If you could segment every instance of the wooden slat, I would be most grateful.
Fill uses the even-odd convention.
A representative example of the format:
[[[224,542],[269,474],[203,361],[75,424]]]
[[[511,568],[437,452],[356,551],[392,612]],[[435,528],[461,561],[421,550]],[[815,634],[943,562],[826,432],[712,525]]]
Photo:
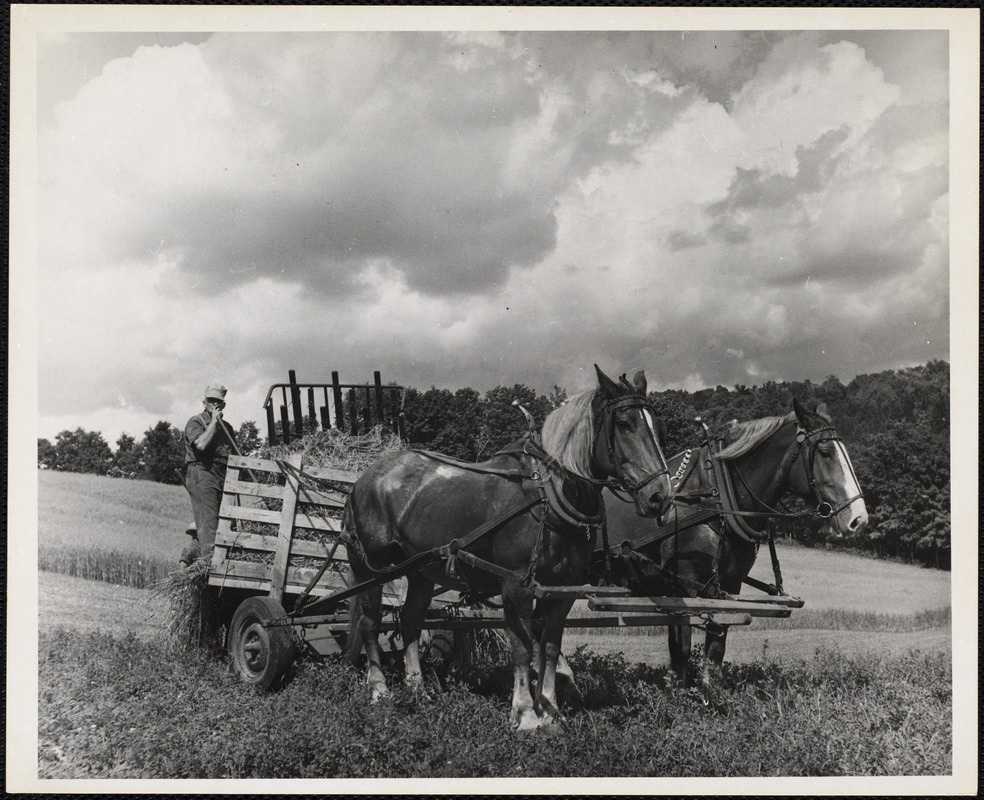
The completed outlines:
[[[770,607],[752,603],[744,603],[740,601],[718,600],[698,598],[658,597],[616,597],[614,598],[593,598],[588,601],[589,609],[598,611],[621,612],[637,612],[692,613],[713,612],[730,613],[741,612],[764,617],[789,617],[792,609],[781,607]]]
[[[216,535],[216,543],[228,547],[239,547],[245,549],[266,552],[275,552],[278,540],[277,536],[265,536],[260,534],[228,532]],[[291,547],[291,555],[312,557],[324,559],[328,554],[323,543],[295,539]],[[347,553],[344,545],[339,545],[335,552],[333,559],[337,561],[347,561]],[[333,545],[328,544],[329,551]]]
[[[289,469],[285,472],[286,482],[284,489],[283,507],[281,512],[277,546],[272,567],[270,597],[278,602],[282,599],[282,595],[287,578],[287,567],[294,527],[294,520],[297,503],[297,495],[302,456],[301,452],[290,455],[287,461],[290,467],[296,469],[297,473]]]
[[[294,521],[294,526],[300,528],[304,528],[312,530],[338,533],[341,529],[341,521],[336,519],[318,517],[302,513],[296,513]]]
[[[282,499],[284,494],[284,487],[279,485],[257,483],[239,480],[231,481],[227,477],[224,488],[225,493],[234,493],[240,496]],[[324,492],[301,485],[299,494],[301,502],[305,503],[333,508],[343,508],[346,501],[346,496],[339,493]]]
[[[791,608],[801,608],[805,606],[805,601],[799,598],[784,596],[736,596],[735,600],[742,602],[779,606]]]
[[[347,496],[341,493],[316,490],[302,483],[299,492],[299,498],[302,503],[307,503],[334,508],[343,508],[347,500]],[[305,470],[304,477],[309,476]]]
[[[220,517],[276,525],[279,529],[282,523],[283,511],[274,511],[262,508],[249,508],[235,505],[224,500],[220,510]],[[303,513],[295,513],[293,520],[294,527],[325,532],[338,533],[341,529],[341,521],[336,519],[318,517]]]
[[[325,467],[311,466],[305,468],[305,476],[309,476],[317,479],[328,480],[337,482],[354,484],[361,474],[354,472],[341,470]]]
[[[228,466],[277,474],[281,474],[282,470],[276,461],[254,457],[230,455],[228,459]]]
[[[234,493],[241,496],[258,497],[278,499],[283,499],[284,486],[270,484],[265,484],[236,480],[232,480],[227,476],[224,488],[225,493]]]
[[[282,512],[259,508],[253,508],[235,505],[234,500],[228,499],[232,496],[224,496],[219,512],[221,518],[232,519],[265,523],[279,526]]]
[[[270,582],[273,567],[269,564],[256,563],[232,560],[226,560],[213,569],[212,575],[221,582],[223,577]],[[317,567],[289,567],[286,571],[287,582],[302,587],[306,586],[317,572]],[[326,573],[318,583],[318,588],[322,589],[327,588],[332,590],[345,587],[338,573]]]
[[[704,624],[705,620],[700,617],[681,614],[624,614],[611,616],[568,617],[565,623],[566,628],[627,627],[681,625],[697,625]],[[716,613],[710,615],[713,622],[722,625],[747,625],[751,623],[752,615],[745,613]]]
[[[582,585],[578,586],[536,586],[534,595],[539,598],[575,598],[604,597],[615,597],[628,596],[630,592],[629,588],[614,586],[603,586]]]
[[[231,521],[227,518],[222,518],[220,512],[220,517],[217,523],[216,540],[213,550],[211,563],[213,566],[226,559],[227,549],[220,545],[218,538],[220,534],[226,534],[231,532]],[[238,479],[239,475],[239,471],[233,467],[228,467],[226,474],[226,483],[231,479],[234,481]],[[232,502],[232,496],[225,494],[225,490],[223,487],[223,493],[222,502],[225,503],[228,497]]]

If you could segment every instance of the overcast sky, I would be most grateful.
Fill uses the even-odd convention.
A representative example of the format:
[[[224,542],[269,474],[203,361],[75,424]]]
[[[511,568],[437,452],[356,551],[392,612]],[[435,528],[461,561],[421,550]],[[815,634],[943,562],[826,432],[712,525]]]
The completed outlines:
[[[591,387],[595,361],[611,375],[644,367],[653,390],[841,377],[949,358],[948,51],[946,31],[742,32],[72,34],[47,37],[38,48],[39,280],[38,435],[53,439],[63,429],[100,430],[111,445],[123,430],[139,437],[160,418],[182,426],[212,380],[229,386],[229,420],[261,419],[264,391],[294,368],[301,380],[322,381],[335,369],[346,383],[370,380],[373,369],[406,386],[486,389],[523,382],[545,393],[556,383],[572,393]]]

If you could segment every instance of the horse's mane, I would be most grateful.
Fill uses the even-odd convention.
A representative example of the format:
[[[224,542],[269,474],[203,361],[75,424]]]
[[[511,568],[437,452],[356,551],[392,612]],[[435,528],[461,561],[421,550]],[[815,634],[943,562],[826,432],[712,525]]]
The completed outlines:
[[[714,457],[720,460],[732,460],[746,454],[760,445],[786,423],[795,420],[795,413],[791,412],[784,416],[771,416],[734,425],[729,433],[729,444]]]
[[[595,390],[588,390],[572,397],[564,404],[550,413],[544,421],[541,434],[544,450],[566,469],[582,477],[590,478],[592,455],[594,440],[594,415],[592,409],[592,401]]]

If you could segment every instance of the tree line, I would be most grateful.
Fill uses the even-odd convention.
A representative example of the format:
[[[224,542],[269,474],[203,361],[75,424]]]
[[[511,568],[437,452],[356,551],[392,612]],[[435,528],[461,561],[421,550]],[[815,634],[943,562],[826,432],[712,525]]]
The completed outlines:
[[[700,444],[702,436],[694,418],[701,417],[715,437],[723,434],[730,422],[785,415],[791,410],[794,396],[811,407],[825,402],[849,452],[863,490],[871,522],[866,530],[843,546],[943,567],[950,566],[950,527],[949,363],[936,359],[922,366],[858,376],[845,385],[833,374],[817,385],[809,381],[767,382],[762,385],[652,391],[648,397],[667,426],[666,456]],[[556,386],[546,396],[523,384],[493,387],[483,395],[473,389],[407,389],[402,404],[405,436],[410,447],[437,451],[468,461],[480,461],[528,432],[525,418],[512,404],[517,400],[533,414],[536,425],[568,398],[565,389]],[[184,453],[180,429],[163,420],[145,432],[140,442],[124,432],[117,441],[114,453],[98,432],[62,431],[53,442],[38,440],[38,461],[41,468],[177,483]],[[781,529],[806,545],[824,542],[824,531],[809,521],[781,522]],[[263,445],[256,423],[247,420],[239,428],[237,440],[244,454],[259,452]],[[398,412],[391,406],[386,415]]]

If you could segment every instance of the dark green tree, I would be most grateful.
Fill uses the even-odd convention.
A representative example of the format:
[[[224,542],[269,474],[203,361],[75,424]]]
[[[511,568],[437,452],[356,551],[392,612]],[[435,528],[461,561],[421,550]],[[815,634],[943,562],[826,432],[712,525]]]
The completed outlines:
[[[147,479],[168,484],[180,483],[178,472],[184,461],[184,448],[181,431],[163,419],[145,432],[143,442],[145,467],[144,474]]]
[[[250,455],[255,453],[259,450],[261,443],[260,431],[256,423],[252,421],[244,421],[240,426],[236,435],[237,444],[240,450],[243,455]]]
[[[478,440],[477,456],[480,460],[489,457],[504,446],[521,438],[527,434],[529,429],[525,417],[512,403],[518,400],[533,416],[537,430],[542,427],[543,421],[552,408],[548,399],[543,396],[537,396],[533,389],[523,384],[516,384],[511,387],[499,386],[489,390],[482,400]]]
[[[470,388],[458,389],[451,398],[448,408],[450,415],[446,423],[437,433],[432,442],[432,447],[439,452],[464,460],[475,461],[477,456],[477,438],[481,408],[481,399],[477,391]]]
[[[57,468],[57,451],[54,445],[48,440],[43,438],[38,438],[38,464],[39,468],[48,469],[53,469]]]
[[[123,432],[116,441],[117,449],[113,457],[113,463],[109,474],[114,477],[133,478],[139,477],[143,474],[144,466],[144,449],[142,444],[135,441],[135,437]]]
[[[699,428],[695,420],[698,415],[686,392],[679,390],[667,390],[660,392],[651,392],[648,397],[658,416],[666,426],[666,441],[661,445],[665,456],[669,457],[701,443]]]
[[[63,431],[57,435],[55,444],[56,456],[56,469],[64,471],[105,475],[112,464],[112,452],[99,432],[87,432],[80,428],[73,431]]]

